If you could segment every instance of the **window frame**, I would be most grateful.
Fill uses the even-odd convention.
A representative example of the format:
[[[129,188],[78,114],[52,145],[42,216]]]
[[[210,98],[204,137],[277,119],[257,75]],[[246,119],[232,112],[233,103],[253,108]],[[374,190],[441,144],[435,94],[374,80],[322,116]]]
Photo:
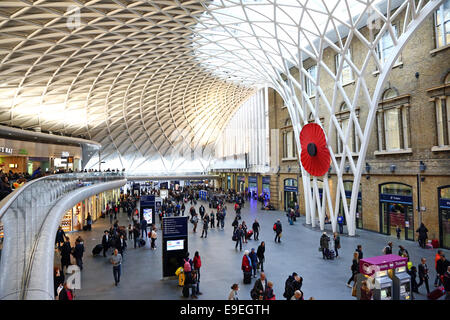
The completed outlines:
[[[345,68],[349,68],[350,72],[350,78],[348,81],[344,81],[344,72],[341,73],[341,81],[342,85],[346,85],[354,82],[354,78],[353,71],[351,67],[345,59],[344,60],[343,64],[344,62],[343,70],[343,72]],[[335,56],[335,70],[336,74],[339,66],[339,63],[338,63],[341,57],[341,53],[337,53]],[[352,53],[350,47],[347,52],[348,57],[349,55],[349,59],[350,61],[352,57]]]
[[[447,38],[446,36],[448,32],[450,35],[450,20],[446,21],[444,19],[446,15],[445,14],[444,5],[445,7],[446,2],[443,2],[439,8],[436,11],[433,16],[434,17],[433,22],[434,31],[435,35],[435,47],[436,49],[443,48],[449,45],[450,45],[450,42],[447,42]],[[440,15],[441,21],[441,22],[438,26],[438,15]],[[446,26],[447,22],[449,25],[449,29],[447,33],[446,29]],[[448,3],[449,8],[446,8],[450,11],[450,1],[446,0]],[[439,44],[440,39],[442,41],[442,45]],[[439,31],[440,28],[440,33]]]

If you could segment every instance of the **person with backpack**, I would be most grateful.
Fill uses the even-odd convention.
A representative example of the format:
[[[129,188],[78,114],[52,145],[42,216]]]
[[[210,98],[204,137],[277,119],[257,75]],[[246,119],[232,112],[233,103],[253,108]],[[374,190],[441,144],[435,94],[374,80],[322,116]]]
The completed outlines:
[[[275,224],[274,223],[273,229],[276,235],[274,241],[277,242],[277,238],[279,243],[281,242],[282,227],[280,219],[279,218]]]

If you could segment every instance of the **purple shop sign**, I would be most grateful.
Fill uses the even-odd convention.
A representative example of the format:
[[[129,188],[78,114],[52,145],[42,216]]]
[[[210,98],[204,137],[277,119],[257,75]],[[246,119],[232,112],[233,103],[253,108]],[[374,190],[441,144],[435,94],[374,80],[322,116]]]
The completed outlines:
[[[390,255],[385,255],[368,258],[360,260],[360,273],[370,276],[376,273],[374,272],[387,270],[405,266],[407,266],[408,259],[394,254],[388,254]]]

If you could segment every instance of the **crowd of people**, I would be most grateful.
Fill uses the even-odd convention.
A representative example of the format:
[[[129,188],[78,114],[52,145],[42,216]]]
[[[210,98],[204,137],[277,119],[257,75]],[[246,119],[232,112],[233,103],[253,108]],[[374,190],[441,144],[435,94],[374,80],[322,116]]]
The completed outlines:
[[[252,283],[252,278],[256,279],[250,292],[250,298],[254,300],[275,300],[274,287],[275,283],[267,279],[264,269],[266,248],[265,241],[259,241],[261,230],[258,220],[254,218],[250,228],[242,218],[241,211],[245,204],[246,194],[241,194],[231,191],[209,190],[206,202],[197,203],[200,199],[199,190],[204,190],[205,186],[198,186],[171,190],[168,197],[163,202],[157,213],[161,222],[163,217],[187,215],[193,226],[193,233],[204,239],[208,239],[208,229],[223,230],[228,210],[227,205],[231,199],[234,210],[234,216],[231,223],[233,228],[232,239],[235,243],[235,249],[244,250],[241,265],[244,285]],[[155,225],[148,226],[145,219],[139,220],[139,214],[136,209],[136,203],[140,197],[123,196],[118,203],[108,205],[105,215],[110,218],[111,228],[103,233],[102,247],[104,257],[109,248],[113,249],[110,259],[113,269],[115,285],[119,285],[124,253],[127,247],[126,240],[134,240],[134,248],[145,244],[145,239],[152,239],[151,249],[156,249],[157,230]],[[73,248],[67,243],[68,239],[58,231],[57,244],[61,251],[61,270],[55,270],[55,294],[61,299],[69,299],[72,295],[64,284],[64,270],[70,262],[72,254],[75,262],[82,270],[82,239],[77,239]],[[187,254],[177,272],[183,296],[195,299],[202,294],[200,290],[200,272],[202,265],[200,254],[196,251],[192,260]],[[411,277],[412,292],[418,293],[419,288],[424,285],[427,293],[430,293],[429,272],[426,259],[422,257],[417,267],[408,262],[408,272]],[[342,247],[339,234],[343,231],[339,228],[340,233],[334,232],[330,237],[325,231],[320,238],[320,250],[324,259],[340,258],[338,250]],[[285,280],[283,297],[287,300],[305,300],[302,289],[303,278],[294,272]],[[449,292],[450,267],[443,252],[439,250],[436,256],[435,267],[436,272],[435,287],[443,286]],[[362,245],[358,245],[355,250],[350,268],[351,274],[346,285],[352,289],[352,295],[356,296],[354,292],[359,271],[359,261],[364,258]],[[373,298],[373,284],[369,281],[364,281],[361,285],[360,300],[369,300]],[[281,220],[277,219],[273,226],[274,242],[280,244],[283,230]],[[125,229],[118,225],[117,214],[121,209],[128,214],[129,226]],[[233,283],[227,299],[236,300],[241,298],[239,294],[240,283]],[[287,211],[288,223],[294,223],[296,216],[295,208]],[[379,253],[392,254],[394,250],[392,240]],[[408,250],[400,244],[398,254],[410,260]],[[149,188],[141,193],[159,195],[159,190]],[[246,246],[252,238],[257,242],[251,248]],[[201,234],[196,232],[198,223],[202,226]],[[423,239],[421,235],[421,247]]]

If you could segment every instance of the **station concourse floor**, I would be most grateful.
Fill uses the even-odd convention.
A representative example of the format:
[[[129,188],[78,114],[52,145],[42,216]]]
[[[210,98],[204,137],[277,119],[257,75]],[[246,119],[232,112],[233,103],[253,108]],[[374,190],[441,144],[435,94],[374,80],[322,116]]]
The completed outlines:
[[[437,249],[421,249],[416,242],[401,240],[369,231],[357,230],[357,237],[341,236],[341,247],[338,258],[333,260],[324,260],[318,250],[321,231],[305,225],[305,216],[298,218],[294,225],[289,225],[285,213],[280,211],[264,211],[259,209],[260,204],[254,200],[246,202],[241,214],[249,229],[257,217],[261,227],[259,241],[249,240],[247,244],[243,244],[242,252],[235,250],[235,242],[231,240],[233,228],[231,224],[235,216],[233,204],[227,203],[227,212],[224,230],[208,228],[208,238],[201,238],[202,223],[198,224],[196,233],[192,232],[193,224],[188,224],[189,237],[188,244],[191,259],[198,250],[202,261],[200,284],[200,290],[203,294],[198,296],[198,300],[226,300],[232,284],[238,282],[240,289],[238,296],[240,300],[250,300],[250,291],[253,287],[256,278],[252,278],[252,284],[243,284],[243,274],[240,268],[244,250],[258,247],[260,241],[265,241],[266,246],[264,267],[267,279],[274,283],[274,291],[277,300],[283,300],[284,284],[287,277],[295,271],[303,278],[303,289],[305,300],[313,297],[317,300],[355,300],[346,284],[351,274],[352,255],[357,245],[361,243],[365,258],[382,255],[382,250],[389,240],[393,242],[393,253],[397,254],[399,244],[403,245],[409,252],[413,265],[418,266],[421,257],[425,257],[430,271],[430,290],[434,290],[434,259]],[[162,267],[161,234],[159,218],[156,218],[158,230],[157,249],[152,251],[148,239],[145,247],[134,249],[134,244],[132,240],[127,241],[128,247],[124,254],[121,279],[119,286],[115,287],[112,269],[109,259],[101,254],[94,257],[91,249],[101,241],[104,229],[109,229],[109,217],[97,220],[92,226],[92,231],[70,232],[71,244],[79,234],[84,240],[85,249],[81,282],[81,289],[75,291],[75,300],[157,300],[192,299],[183,297],[177,279],[162,280]],[[281,220],[283,228],[281,243],[275,243],[272,228],[277,219]],[[415,300],[426,300],[425,284],[419,288],[420,294],[414,294]],[[118,214],[119,224],[128,226],[127,215],[123,212]],[[207,213],[211,212],[206,202],[198,201],[196,210],[203,204]],[[55,264],[60,265],[60,255],[55,251]],[[332,225],[325,225],[330,237]],[[184,213],[189,214],[189,202]],[[448,258],[448,250],[443,250]]]

